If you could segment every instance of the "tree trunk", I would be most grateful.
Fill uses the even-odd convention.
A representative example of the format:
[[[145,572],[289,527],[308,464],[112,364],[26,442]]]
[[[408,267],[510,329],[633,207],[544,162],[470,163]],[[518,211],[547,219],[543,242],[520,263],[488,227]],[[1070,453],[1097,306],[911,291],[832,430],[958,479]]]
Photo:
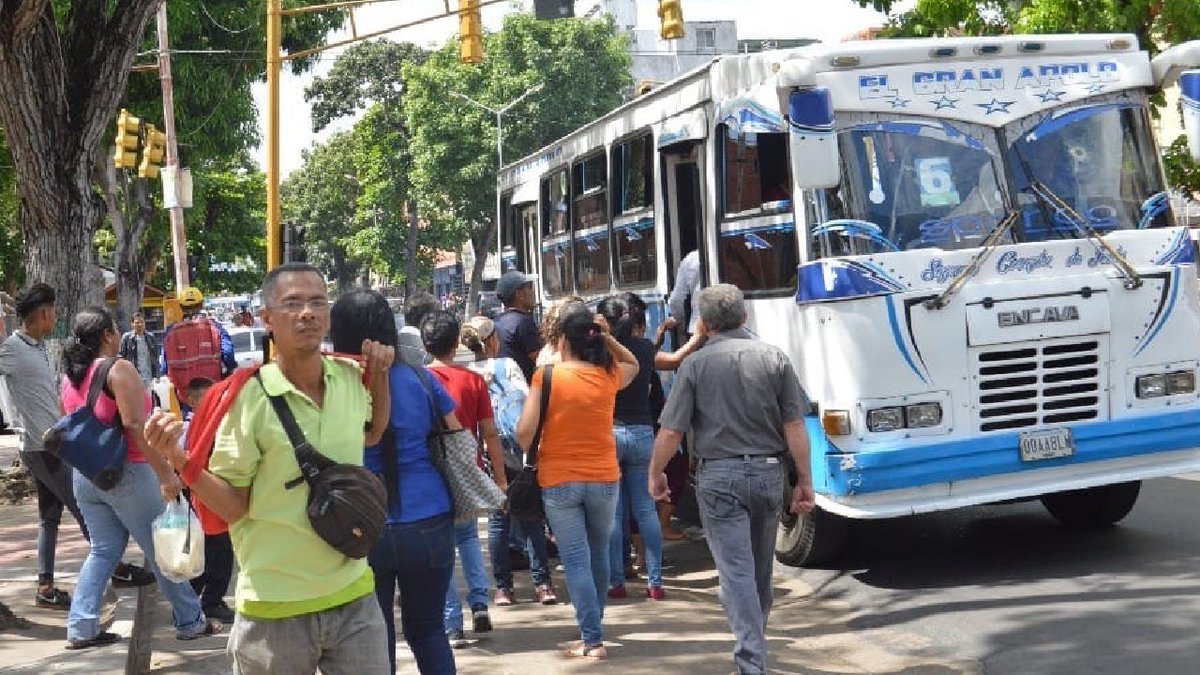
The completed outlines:
[[[483,274],[492,245],[496,228],[493,224],[479,229],[472,233],[471,240],[475,255],[473,264],[469,279],[467,306],[467,317],[474,316],[479,310],[479,293],[482,289]]]
[[[419,228],[419,215],[416,200],[408,202],[406,209],[409,217],[409,228],[407,240],[405,267],[404,295],[406,303],[417,291],[418,272],[417,261],[417,255]]]
[[[57,4],[44,0],[4,0],[0,10],[0,114],[16,175],[26,256],[26,278],[29,283],[43,281],[57,288],[60,323],[52,337],[64,337],[72,317],[81,306],[99,302],[102,290],[99,270],[94,266],[92,238],[105,210],[101,198],[92,191],[92,172],[105,130],[114,116],[148,20],[161,0],[122,0],[114,11],[107,2],[72,2],[62,18],[55,15]]]
[[[355,284],[355,272],[351,265],[349,264],[345,250],[340,246],[333,246],[332,255],[336,285],[339,293],[345,292],[351,290]]]
[[[101,156],[97,168],[97,181],[101,184],[108,215],[116,240],[113,258],[116,292],[115,320],[122,331],[130,329],[132,315],[140,310],[143,302],[146,268],[142,243],[155,209],[150,198],[148,181],[140,178],[131,180],[127,174],[119,174],[111,162]]]

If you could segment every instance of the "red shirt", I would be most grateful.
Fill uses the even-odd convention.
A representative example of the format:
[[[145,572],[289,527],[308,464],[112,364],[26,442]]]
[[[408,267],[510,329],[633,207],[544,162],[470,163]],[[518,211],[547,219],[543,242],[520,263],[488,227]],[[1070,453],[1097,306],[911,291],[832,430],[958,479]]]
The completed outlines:
[[[471,431],[478,440],[479,436],[479,421],[493,419],[493,411],[487,384],[483,377],[463,366],[451,365],[428,368],[440,380],[456,403],[455,414],[463,426]]]

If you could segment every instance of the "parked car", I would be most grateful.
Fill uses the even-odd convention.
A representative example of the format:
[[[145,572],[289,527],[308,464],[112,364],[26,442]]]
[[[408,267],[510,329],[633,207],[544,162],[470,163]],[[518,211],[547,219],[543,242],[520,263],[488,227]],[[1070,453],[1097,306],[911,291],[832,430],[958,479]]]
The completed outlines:
[[[264,327],[236,327],[227,329],[233,341],[236,363],[240,367],[261,363],[263,359],[263,346],[267,333]]]

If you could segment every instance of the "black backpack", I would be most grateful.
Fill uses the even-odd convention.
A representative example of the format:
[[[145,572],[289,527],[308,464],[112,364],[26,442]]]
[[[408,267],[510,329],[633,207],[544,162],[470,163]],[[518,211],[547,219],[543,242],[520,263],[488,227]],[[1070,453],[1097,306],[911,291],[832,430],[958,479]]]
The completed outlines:
[[[286,483],[285,488],[292,489],[307,481],[309,488],[307,507],[308,519],[315,532],[329,545],[350,558],[360,559],[366,556],[382,536],[388,510],[388,496],[383,482],[374,474],[363,466],[337,463],[320,453],[308,442],[283,397],[267,395],[293,446],[301,476]],[[255,377],[262,383],[260,376],[256,373]]]

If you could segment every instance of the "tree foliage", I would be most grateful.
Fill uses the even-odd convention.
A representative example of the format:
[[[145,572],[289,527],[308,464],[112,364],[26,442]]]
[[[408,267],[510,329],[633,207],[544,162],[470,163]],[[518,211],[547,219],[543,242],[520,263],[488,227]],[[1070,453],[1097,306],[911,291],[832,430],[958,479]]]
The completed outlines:
[[[457,41],[450,41],[420,65],[405,65],[403,72],[409,88],[404,105],[407,121],[412,130],[413,186],[421,199],[422,213],[433,228],[460,242],[470,239],[478,253],[476,269],[472,273],[472,287],[477,288],[485,252],[492,248],[496,212],[497,128],[495,114],[453,96],[453,91],[498,110],[540,82],[545,88],[525,100],[503,117],[504,161],[513,162],[620,105],[631,85],[630,60],[625,39],[618,36],[610,19],[577,19],[539,21],[529,13],[508,14],[500,31],[484,36],[486,58],[481,65],[461,64]]]

